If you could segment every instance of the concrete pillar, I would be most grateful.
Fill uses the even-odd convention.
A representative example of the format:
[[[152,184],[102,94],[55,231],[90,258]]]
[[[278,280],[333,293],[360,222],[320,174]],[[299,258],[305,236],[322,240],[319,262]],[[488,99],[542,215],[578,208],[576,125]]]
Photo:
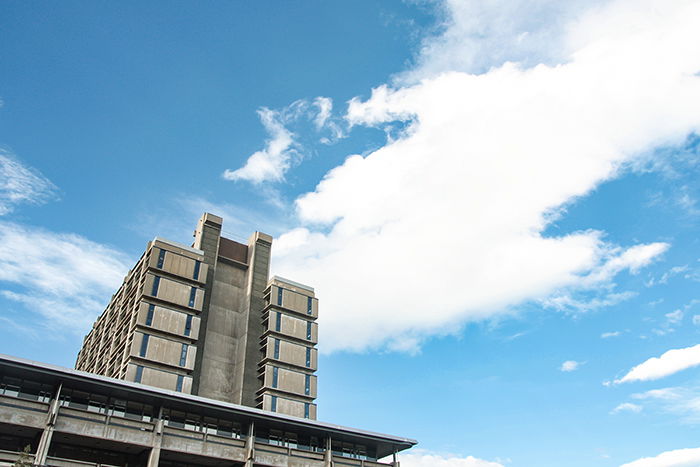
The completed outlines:
[[[398,461],[397,452],[395,449],[393,453],[392,467],[400,467],[400,462]]]
[[[49,409],[45,426],[40,439],[35,457],[35,464],[40,465],[46,464],[46,462],[53,433],[56,419],[59,409],[59,401],[62,388],[62,384],[59,384],[54,397],[50,403]]]
[[[254,467],[255,451],[255,435],[254,422],[251,422],[249,426],[247,439],[246,440],[246,448],[245,467]]]
[[[150,450],[147,463],[147,467],[158,467],[159,463],[162,440],[163,428],[164,423],[162,415],[162,408],[160,408],[158,412],[158,417],[155,422],[155,425],[153,434],[151,450]]]
[[[324,467],[333,467],[334,465],[332,453],[332,441],[330,436],[328,436],[326,440],[326,448],[324,458]]]

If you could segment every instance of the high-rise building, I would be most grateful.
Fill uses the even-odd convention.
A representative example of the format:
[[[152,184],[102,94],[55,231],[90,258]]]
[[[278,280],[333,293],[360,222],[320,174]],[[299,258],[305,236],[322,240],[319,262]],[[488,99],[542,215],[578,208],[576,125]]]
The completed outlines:
[[[256,231],[245,245],[222,236],[222,218],[205,212],[196,227],[192,247],[157,237],[149,244],[85,339],[77,360],[76,369],[217,400],[316,420],[317,323],[318,303],[313,288],[279,277],[268,278],[272,237]]]

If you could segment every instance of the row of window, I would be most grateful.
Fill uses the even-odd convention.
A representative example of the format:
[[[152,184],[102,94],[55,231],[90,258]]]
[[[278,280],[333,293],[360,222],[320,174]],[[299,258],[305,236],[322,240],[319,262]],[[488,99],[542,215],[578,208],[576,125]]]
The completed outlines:
[[[166,250],[160,249],[159,255],[157,263],[157,268],[163,269],[166,254]],[[201,261],[197,260],[196,259],[194,268],[193,277],[194,280],[199,280],[199,274],[201,265]]]
[[[283,305],[283,290],[287,290],[280,287],[278,287],[277,303],[278,307]],[[311,297],[307,297],[307,314],[310,315],[312,314],[312,310],[313,298]],[[288,291],[291,292],[293,291]]]
[[[153,406],[132,401],[67,388],[63,388],[59,400],[60,406],[116,417],[149,422],[154,421],[155,415]],[[240,423],[225,419],[219,419],[163,408],[163,419],[167,426],[228,437],[244,439],[245,435]],[[323,451],[318,438],[309,435],[284,432],[256,425],[256,441],[274,445],[313,451]],[[50,402],[54,390],[52,386],[0,375],[0,395],[44,402]],[[341,442],[333,440],[331,449],[335,455],[360,459],[376,459],[373,452],[365,446]],[[277,411],[277,396],[272,396],[272,410]],[[305,417],[309,418],[310,404],[305,403]],[[144,371],[137,368],[137,375]]]
[[[149,304],[148,309],[146,320],[146,325],[151,327],[153,320],[154,316],[155,304]],[[191,332],[193,316],[188,314],[186,318],[184,333],[185,336],[190,336]]]
[[[151,293],[152,296],[157,297],[159,288],[160,280],[161,278],[158,276],[154,276],[152,288]],[[189,300],[188,305],[192,309],[195,305],[197,287],[192,286],[190,292]]]

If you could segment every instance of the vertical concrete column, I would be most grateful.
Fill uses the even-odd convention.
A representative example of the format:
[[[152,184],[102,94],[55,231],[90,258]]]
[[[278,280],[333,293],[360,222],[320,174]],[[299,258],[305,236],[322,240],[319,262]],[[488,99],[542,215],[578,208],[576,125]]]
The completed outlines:
[[[164,423],[162,415],[162,406],[158,413],[158,417],[155,422],[151,449],[148,456],[147,467],[158,467],[159,463],[162,441],[163,427]]]
[[[255,436],[254,421],[249,424],[248,435],[246,442],[246,448],[245,467],[254,467],[255,451]]]
[[[62,388],[62,384],[59,384],[54,397],[50,402],[49,410],[47,416],[46,424],[42,433],[37,449],[35,457],[35,463],[38,465],[44,465],[46,462],[53,433],[55,424],[59,409],[59,401]]]
[[[334,465],[332,451],[332,440],[330,436],[328,436],[326,440],[326,448],[324,458],[324,467],[333,467]]]
[[[395,449],[393,453],[392,467],[400,467],[400,462],[398,461],[397,452]]]

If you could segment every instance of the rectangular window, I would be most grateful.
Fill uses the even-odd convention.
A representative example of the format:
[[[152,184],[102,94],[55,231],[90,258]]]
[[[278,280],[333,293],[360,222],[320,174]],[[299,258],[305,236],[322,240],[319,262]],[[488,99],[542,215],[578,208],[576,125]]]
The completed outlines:
[[[154,276],[152,290],[151,295],[153,296],[157,296],[159,285],[160,277],[158,276]]]
[[[146,324],[147,326],[151,326],[153,321],[154,311],[155,305],[149,303],[147,316],[146,320]]]
[[[274,339],[274,357],[275,359],[279,359],[280,349],[280,340],[278,339]]]
[[[276,367],[273,367],[273,375],[272,386],[273,388],[277,388],[278,382],[278,370],[280,370]]]
[[[184,335],[186,336],[190,336],[192,323],[192,315],[187,315],[185,326]]]
[[[277,396],[271,396],[271,410],[272,412],[276,412],[277,408]]]
[[[276,319],[275,330],[279,332],[281,329],[281,313],[277,312],[276,315]]]
[[[311,348],[306,347],[306,365],[307,367],[311,367]]]
[[[182,344],[181,354],[180,359],[180,366],[185,366],[186,363],[188,346],[187,344]]]
[[[193,277],[193,279],[198,280],[200,271],[201,263],[199,260],[196,260],[195,263]]]
[[[135,382],[140,383],[142,379],[143,369],[145,367],[138,365],[136,368]]]
[[[312,298],[310,297],[308,297],[307,302],[307,314],[310,315],[312,314]]]
[[[306,376],[305,374],[305,395],[309,395],[310,393],[310,378],[311,376],[307,374]]]
[[[157,264],[157,268],[162,269],[163,267],[166,251],[167,250],[161,249],[160,250],[160,251]]]
[[[181,392],[182,392],[183,383],[184,377],[183,375],[178,375],[177,378],[176,387],[176,391]]]
[[[149,334],[144,334],[142,338],[141,346],[139,356],[144,357],[146,356],[149,338]]]
[[[312,322],[308,321],[310,322],[307,322],[307,340],[311,340],[312,338]]]
[[[304,406],[304,418],[307,418],[307,420],[310,416],[310,405],[309,403],[305,403]]]
[[[189,307],[194,307],[195,303],[196,293],[197,289],[196,287],[192,287],[191,289],[189,301]]]
[[[278,288],[278,294],[277,301],[277,305],[281,306],[282,304],[282,300],[283,290],[282,288]]]

